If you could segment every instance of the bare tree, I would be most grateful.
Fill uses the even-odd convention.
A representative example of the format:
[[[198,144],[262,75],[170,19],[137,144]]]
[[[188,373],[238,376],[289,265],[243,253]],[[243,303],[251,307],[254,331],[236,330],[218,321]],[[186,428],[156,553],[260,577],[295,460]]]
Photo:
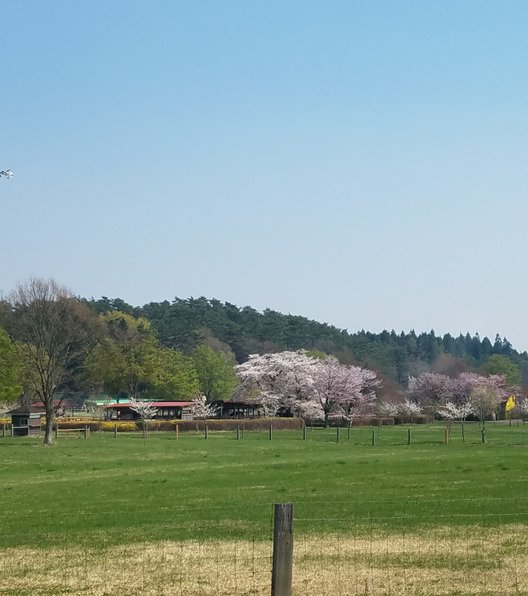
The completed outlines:
[[[53,402],[53,397],[56,391],[76,374],[83,365],[85,357],[96,343],[99,330],[97,318],[86,306],[82,304],[64,287],[52,280],[38,279],[30,279],[27,283],[19,285],[8,298],[11,311],[8,320],[8,330],[20,355],[26,388],[40,398],[44,405],[46,416],[44,444],[49,446],[52,442],[52,431],[56,413]]]

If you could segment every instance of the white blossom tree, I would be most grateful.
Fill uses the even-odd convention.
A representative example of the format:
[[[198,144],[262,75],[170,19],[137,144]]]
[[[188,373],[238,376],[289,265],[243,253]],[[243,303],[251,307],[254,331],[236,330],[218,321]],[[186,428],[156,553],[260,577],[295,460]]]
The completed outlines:
[[[205,419],[212,418],[216,416],[219,408],[207,402],[206,396],[200,396],[195,399],[191,409],[194,419]]]
[[[247,362],[237,367],[237,371],[240,381],[240,392],[244,395],[253,395],[256,387],[260,401],[268,415],[276,413],[279,409],[283,408],[302,418],[323,419],[327,425],[329,417],[333,412],[351,420],[358,411],[375,401],[375,390],[381,383],[374,372],[358,367],[342,365],[333,355],[322,359],[311,357],[305,351],[291,352],[286,351],[274,354],[254,355],[250,356]]]
[[[142,421],[149,420],[153,419],[157,413],[157,408],[153,406],[151,402],[138,401],[132,398],[129,403],[130,409],[137,413]]]
[[[517,402],[517,404],[516,408],[519,412],[523,421],[524,425],[528,416],[528,400],[527,398],[523,398],[523,399]]]
[[[380,384],[375,372],[357,367],[340,364],[336,357],[330,356],[319,361],[316,368],[313,389],[314,396],[323,411],[325,424],[327,427],[330,414],[337,413],[350,422],[358,412],[373,404],[376,398],[375,390]]]
[[[502,399],[502,393],[495,387],[483,384],[475,387],[471,392],[469,398],[469,402],[472,406],[474,414],[476,415],[484,428],[486,419],[491,416],[497,411]]]
[[[397,416],[400,412],[400,405],[402,404],[391,402],[387,402],[383,401],[378,404],[378,411],[384,415],[393,417]]]
[[[236,371],[240,381],[239,395],[253,395],[256,387],[258,394],[257,399],[262,403],[268,411],[275,413],[282,408],[287,408],[296,413],[302,411],[304,403],[313,400],[313,385],[318,361],[302,351],[295,352],[287,351],[277,353],[260,355],[256,354],[250,355],[248,361],[236,367]]]
[[[148,422],[156,416],[157,412],[157,408],[153,406],[151,402],[144,402],[133,399],[131,399],[129,403],[129,408],[138,414],[142,423],[143,429],[143,438],[145,439],[148,435]]]
[[[404,415],[409,417],[411,425],[413,424],[414,418],[419,415],[423,412],[423,408],[417,403],[413,401],[408,398],[406,398],[404,402],[399,405],[399,411]]]
[[[453,420],[459,420],[461,423],[462,438],[465,439],[465,422],[468,416],[474,413],[473,405],[468,401],[464,403],[447,402],[437,410],[438,414],[447,421],[448,426],[449,428]]]

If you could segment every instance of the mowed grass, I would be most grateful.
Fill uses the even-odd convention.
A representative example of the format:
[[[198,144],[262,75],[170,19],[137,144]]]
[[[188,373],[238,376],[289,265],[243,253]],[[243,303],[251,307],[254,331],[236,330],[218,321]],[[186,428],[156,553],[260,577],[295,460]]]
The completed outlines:
[[[413,426],[411,446],[407,444],[407,427],[357,428],[341,429],[341,441],[336,443],[336,429],[309,429],[305,442],[298,431],[275,431],[271,442],[266,432],[246,432],[238,442],[233,431],[210,433],[206,441],[201,433],[182,433],[178,440],[172,433],[152,433],[145,442],[139,434],[92,433],[91,438],[61,437],[52,448],[44,448],[39,439],[0,437],[0,536],[2,546],[57,547],[72,543],[88,546],[129,544],[139,541],[187,540],[270,540],[272,525],[272,503],[293,501],[295,508],[295,525],[297,536],[336,534],[355,536],[376,532],[400,534],[430,528],[477,526],[498,527],[505,524],[525,524],[528,520],[528,426],[488,425],[487,444],[482,444],[478,424],[467,425],[466,442],[462,443],[459,426],[453,429],[450,445],[444,445],[444,426]],[[371,446],[373,430],[376,444]]]

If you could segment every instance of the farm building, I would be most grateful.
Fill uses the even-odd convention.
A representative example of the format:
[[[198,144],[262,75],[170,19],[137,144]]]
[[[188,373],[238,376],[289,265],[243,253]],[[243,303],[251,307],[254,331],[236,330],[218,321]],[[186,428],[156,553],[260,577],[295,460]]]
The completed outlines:
[[[160,402],[149,402],[149,405],[156,408],[157,412],[154,418],[157,419],[170,420],[174,419],[185,420],[193,420],[192,410],[193,402],[189,401],[176,401],[172,402],[166,401]],[[136,420],[140,418],[139,414],[132,409],[129,403],[114,403],[105,405],[105,418],[109,420]]]
[[[213,406],[217,407],[218,411],[218,417],[223,418],[253,418],[263,416],[264,412],[262,405],[257,403],[229,400],[223,401],[219,400],[212,403]]]
[[[41,433],[42,419],[44,416],[43,408],[32,405],[30,406],[22,406],[6,413],[11,416],[13,436],[28,436],[37,435]]]

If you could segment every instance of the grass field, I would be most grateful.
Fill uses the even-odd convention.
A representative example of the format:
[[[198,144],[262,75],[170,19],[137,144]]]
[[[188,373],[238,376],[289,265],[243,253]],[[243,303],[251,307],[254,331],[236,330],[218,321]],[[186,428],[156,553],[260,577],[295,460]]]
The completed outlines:
[[[445,446],[443,426],[414,426],[411,445],[407,445],[407,427],[383,427],[375,432],[376,445],[372,446],[372,428],[342,429],[338,444],[335,429],[309,429],[306,442],[297,431],[275,432],[271,441],[265,432],[246,433],[238,442],[232,432],[211,433],[206,441],[201,434],[152,433],[146,442],[137,434],[94,433],[89,440],[62,436],[52,448],[43,448],[38,439],[0,437],[0,558],[0,594],[88,593],[93,594],[177,593],[192,594],[268,594],[273,502],[293,501],[295,508],[296,558],[294,575],[297,594],[524,594],[521,579],[528,569],[528,426],[488,425],[487,444],[482,444],[478,424],[470,424],[463,444],[458,426],[452,431],[450,444]]]

